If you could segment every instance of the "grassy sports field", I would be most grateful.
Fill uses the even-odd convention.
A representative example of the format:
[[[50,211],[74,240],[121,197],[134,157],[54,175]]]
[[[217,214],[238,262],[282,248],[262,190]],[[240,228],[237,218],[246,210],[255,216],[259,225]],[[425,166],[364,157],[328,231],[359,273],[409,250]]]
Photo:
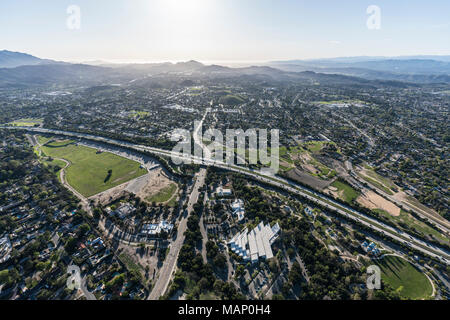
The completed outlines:
[[[29,119],[20,119],[10,123],[8,124],[12,126],[27,127],[33,127],[33,126],[42,124],[43,120],[41,119],[27,118]]]
[[[399,292],[401,296],[407,299],[428,299],[432,294],[432,286],[427,277],[410,263],[402,258],[395,256],[387,256],[380,260],[374,260],[370,261],[370,264],[376,264],[380,267],[382,280],[388,283],[392,287]]]
[[[72,141],[62,141],[48,144],[42,147],[43,154],[56,158],[61,158],[70,162],[70,166],[66,170],[66,180],[76,190],[86,197],[89,197],[146,174],[146,170],[140,168],[140,164],[122,157],[109,153],[97,153],[97,150],[90,148],[73,144],[67,144]],[[108,170],[112,170],[109,176]]]

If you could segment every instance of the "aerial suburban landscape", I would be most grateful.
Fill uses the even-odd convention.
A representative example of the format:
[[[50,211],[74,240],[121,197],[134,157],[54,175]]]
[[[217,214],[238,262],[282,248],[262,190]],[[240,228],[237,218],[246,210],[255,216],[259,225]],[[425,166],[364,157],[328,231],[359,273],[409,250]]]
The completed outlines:
[[[450,55],[370,55],[342,58],[268,59],[264,62],[231,64],[187,59],[168,62],[73,61],[3,49],[0,56],[0,300],[448,300],[450,296],[449,116],[450,106]]]

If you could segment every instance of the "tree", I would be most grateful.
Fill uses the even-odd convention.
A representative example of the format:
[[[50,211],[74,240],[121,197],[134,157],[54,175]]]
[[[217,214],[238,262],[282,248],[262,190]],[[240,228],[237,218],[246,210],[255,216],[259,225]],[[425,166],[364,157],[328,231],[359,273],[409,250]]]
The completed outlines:
[[[236,269],[236,270],[235,274],[236,278],[242,277],[240,276],[244,275],[245,271],[245,269],[243,265],[238,265]]]
[[[70,236],[65,245],[65,251],[70,255],[74,253],[77,245],[78,240],[75,238],[71,237]]]
[[[94,219],[98,220],[99,218],[100,220],[101,214],[101,209],[99,208],[95,208],[93,211],[93,215]]]
[[[85,236],[90,230],[90,226],[86,223],[85,223],[80,226],[78,231],[78,235],[77,235],[79,239]]]
[[[9,272],[6,268],[5,270],[0,271],[0,283],[2,284],[9,283],[10,279]]]
[[[220,254],[217,254],[213,261],[214,265],[219,268],[225,268],[226,266],[226,259],[224,255],[219,253]]]

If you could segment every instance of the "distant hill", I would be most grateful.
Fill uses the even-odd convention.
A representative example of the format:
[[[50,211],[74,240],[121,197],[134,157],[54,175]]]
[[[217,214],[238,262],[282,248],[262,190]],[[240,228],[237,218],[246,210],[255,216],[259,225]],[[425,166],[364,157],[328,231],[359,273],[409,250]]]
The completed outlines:
[[[287,72],[296,72],[311,71],[332,74],[330,73],[359,77],[370,80],[381,80],[400,81],[422,83],[438,83],[442,82],[446,83],[450,83],[450,56],[416,56],[414,57],[398,57],[394,58],[374,57],[351,57],[324,59],[306,60],[276,61],[268,64],[271,66]]]
[[[37,58],[37,57],[25,53],[6,51],[8,50],[0,51],[0,68],[13,68],[21,66],[30,65],[37,65],[42,64],[57,63],[57,62],[50,60]]]
[[[109,68],[105,68],[85,65],[59,64],[44,64],[40,65],[22,66],[14,68],[0,68],[0,87],[7,87],[41,86],[59,83],[64,84],[88,84],[98,82],[107,79],[113,79],[114,74]]]
[[[364,68],[379,71],[394,72],[398,73],[411,74],[450,74],[450,62],[441,61],[426,59],[397,60],[390,59],[388,60],[362,61],[354,63],[350,66],[358,68]]]
[[[199,62],[193,60],[185,62],[172,63],[127,64],[94,66],[94,65],[64,63],[41,59],[25,54],[2,51],[3,63],[9,67],[0,68],[0,87],[32,87],[65,84],[97,87],[103,90],[110,88],[104,86],[132,84],[136,86],[156,88],[171,88],[193,84],[198,80],[206,77],[212,79],[229,79],[238,78],[243,81],[255,81],[268,84],[272,81],[297,81],[314,85],[323,84],[343,86],[350,85],[356,87],[371,86],[411,86],[407,82],[450,82],[449,75],[443,74],[406,74],[372,70],[367,68],[359,67],[346,67],[344,62],[335,67],[332,62],[327,67],[311,65],[303,61],[302,64],[280,62],[273,66],[255,66],[235,68],[216,65],[206,66]],[[375,68],[383,68],[390,69],[390,64],[399,62],[387,60],[363,62],[359,60],[353,64],[367,63]],[[440,68],[445,66],[447,62],[439,62],[424,60],[420,60],[424,68]],[[242,103],[241,97],[223,97],[222,103],[230,105]],[[404,70],[417,63],[417,60],[405,60],[400,62]],[[23,63],[27,65],[12,66]]]
[[[154,63],[132,64],[128,64],[112,65],[114,64],[102,65],[117,69],[118,69],[124,72],[137,72],[154,75],[158,74],[176,72],[193,72],[205,67],[202,63],[193,60],[186,62],[180,62],[175,64],[170,62],[160,63]]]

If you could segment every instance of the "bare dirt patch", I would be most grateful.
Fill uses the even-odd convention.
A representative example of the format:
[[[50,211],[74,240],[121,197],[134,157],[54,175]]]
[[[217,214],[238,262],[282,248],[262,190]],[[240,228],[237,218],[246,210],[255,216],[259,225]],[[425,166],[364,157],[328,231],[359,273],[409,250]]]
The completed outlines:
[[[322,180],[318,178],[296,168],[297,169],[290,170],[287,174],[289,178],[293,180],[310,186],[319,190],[322,190],[327,187],[331,182],[332,181],[328,181]]]
[[[401,211],[399,207],[372,191],[367,191],[361,195],[357,199],[358,203],[369,209],[379,209],[383,210],[387,212],[393,216],[399,216]]]
[[[319,172],[320,171],[316,169],[316,168],[309,164],[303,164],[302,167],[305,171],[308,171],[313,174],[318,174]]]
[[[133,183],[134,180],[128,182],[110,189],[98,194],[91,197],[88,199],[94,200],[94,202],[103,206],[108,204],[126,195],[127,193],[127,188],[129,184]]]
[[[151,174],[149,173],[145,175],[137,178],[115,187],[93,196],[89,198],[93,200],[97,203],[101,205],[106,205],[124,196],[128,193],[132,193],[137,195],[140,191],[146,184],[147,180],[151,178]]]
[[[157,274],[161,266],[158,260],[157,254],[154,250],[154,245],[146,245],[144,249],[136,246],[127,245],[120,242],[118,249],[122,249],[133,261],[141,266],[139,270],[146,280],[155,281],[155,277]],[[146,269],[148,269],[148,274],[146,270]]]
[[[149,198],[158,193],[158,192],[174,183],[166,174],[161,168],[157,168],[159,169],[153,170],[149,173],[148,177],[140,190],[135,194],[139,197],[144,201]]]

